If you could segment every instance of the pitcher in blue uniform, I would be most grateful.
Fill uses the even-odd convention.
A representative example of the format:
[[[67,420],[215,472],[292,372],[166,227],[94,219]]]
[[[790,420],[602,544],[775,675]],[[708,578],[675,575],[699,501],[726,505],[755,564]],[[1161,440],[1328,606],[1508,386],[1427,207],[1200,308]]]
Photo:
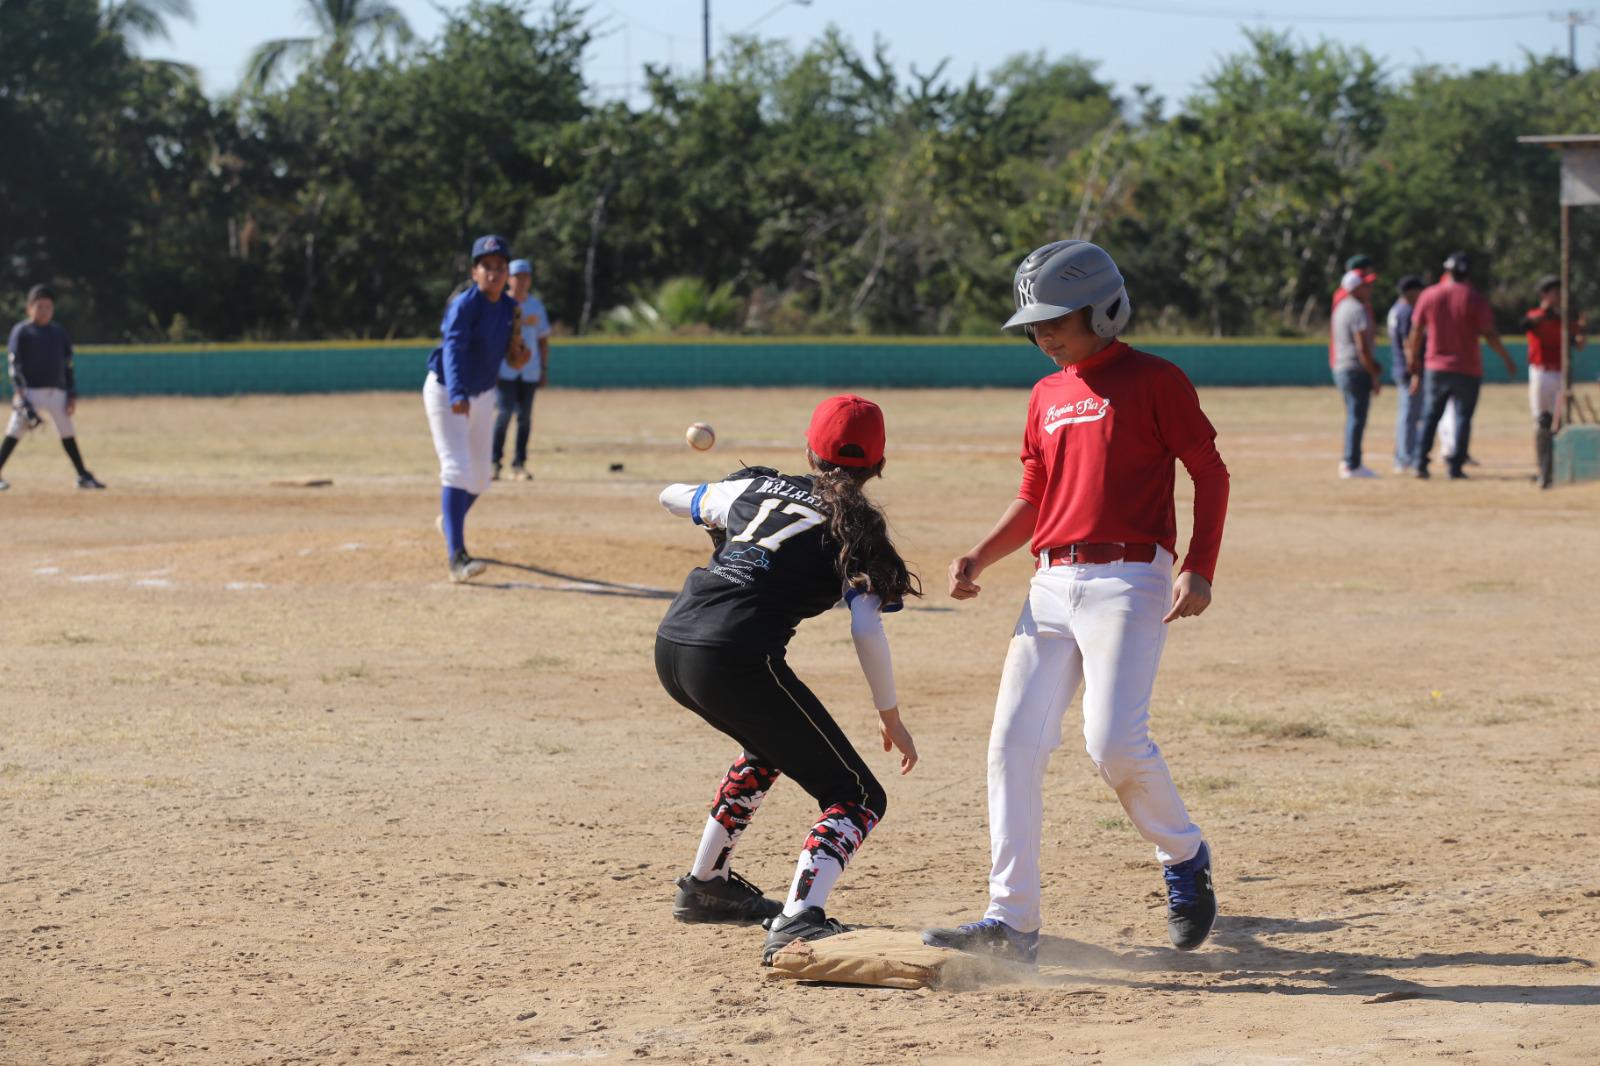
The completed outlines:
[[[465,518],[476,499],[490,487],[491,455],[495,411],[494,396],[499,369],[512,344],[518,307],[506,292],[510,252],[506,241],[497,235],[480,236],[472,247],[472,285],[449,302],[441,327],[442,343],[430,353],[423,393],[424,406],[441,468],[440,527],[446,542],[450,579],[462,583],[482,573],[487,564],[470,556],[465,547]]]

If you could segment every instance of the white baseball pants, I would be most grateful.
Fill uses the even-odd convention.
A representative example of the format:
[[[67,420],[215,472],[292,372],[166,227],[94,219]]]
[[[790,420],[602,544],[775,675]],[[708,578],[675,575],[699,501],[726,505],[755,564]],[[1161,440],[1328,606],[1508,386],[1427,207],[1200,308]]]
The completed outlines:
[[[468,414],[454,414],[446,386],[430,372],[423,387],[423,400],[435,448],[440,461],[442,485],[480,495],[488,491],[492,478],[492,438],[496,414],[493,388],[470,398]]]
[[[1039,570],[1034,576],[1005,661],[988,752],[988,793],[992,862],[988,916],[1026,933],[1040,929],[1040,859],[1043,819],[1042,781],[1052,752],[1061,744],[1063,715],[1081,683],[1084,689],[1083,726],[1086,749],[1142,837],[1156,845],[1158,859],[1165,865],[1193,858],[1202,843],[1202,832],[1190,819],[1163,758],[1148,732],[1149,704],[1167,629],[1161,620],[1171,604],[1173,556],[1161,548],[1151,563],[1067,564]]]
[[[75,437],[75,428],[67,409],[68,394],[63,388],[26,388],[23,394],[41,417],[49,417],[61,438]],[[19,408],[13,407],[5,435],[20,440],[30,429]]]
[[[1563,375],[1561,370],[1553,370],[1536,366],[1529,366],[1529,385],[1530,407],[1533,418],[1537,420],[1541,414],[1555,414],[1559,403]]]

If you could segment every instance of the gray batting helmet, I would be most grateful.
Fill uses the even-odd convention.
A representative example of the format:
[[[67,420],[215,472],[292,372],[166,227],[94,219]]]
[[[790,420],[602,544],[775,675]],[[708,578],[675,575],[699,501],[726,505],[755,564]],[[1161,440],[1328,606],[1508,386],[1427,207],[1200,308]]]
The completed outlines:
[[[1079,240],[1065,240],[1047,244],[1028,255],[1017,268],[1014,283],[1017,310],[1002,328],[1025,327],[1054,319],[1086,307],[1092,308],[1091,327],[1101,337],[1114,337],[1126,326],[1131,314],[1131,307],[1121,274],[1109,254],[1095,244]]]

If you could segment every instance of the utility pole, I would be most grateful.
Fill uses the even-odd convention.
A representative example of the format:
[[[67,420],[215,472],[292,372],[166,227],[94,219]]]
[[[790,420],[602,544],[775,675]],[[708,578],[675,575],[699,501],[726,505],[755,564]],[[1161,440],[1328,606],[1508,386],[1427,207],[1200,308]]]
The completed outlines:
[[[1570,10],[1564,13],[1551,13],[1551,18],[1566,25],[1569,38],[1569,70],[1576,75],[1578,70],[1577,51],[1577,31],[1579,27],[1596,25],[1595,12],[1589,11]]]
[[[711,56],[711,0],[703,0],[703,72],[705,82],[709,83],[712,77]]]

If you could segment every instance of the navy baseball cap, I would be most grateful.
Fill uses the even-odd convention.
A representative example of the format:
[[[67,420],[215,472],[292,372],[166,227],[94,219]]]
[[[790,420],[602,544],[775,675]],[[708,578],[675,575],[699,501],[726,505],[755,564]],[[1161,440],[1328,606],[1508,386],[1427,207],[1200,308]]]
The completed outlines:
[[[1420,276],[1413,274],[1407,274],[1400,278],[1397,285],[1397,291],[1402,294],[1413,289],[1420,289],[1425,287],[1425,283]]]
[[[509,260],[510,256],[509,245],[503,237],[491,234],[479,237],[472,245],[471,258],[474,263],[486,255],[499,255]]]

